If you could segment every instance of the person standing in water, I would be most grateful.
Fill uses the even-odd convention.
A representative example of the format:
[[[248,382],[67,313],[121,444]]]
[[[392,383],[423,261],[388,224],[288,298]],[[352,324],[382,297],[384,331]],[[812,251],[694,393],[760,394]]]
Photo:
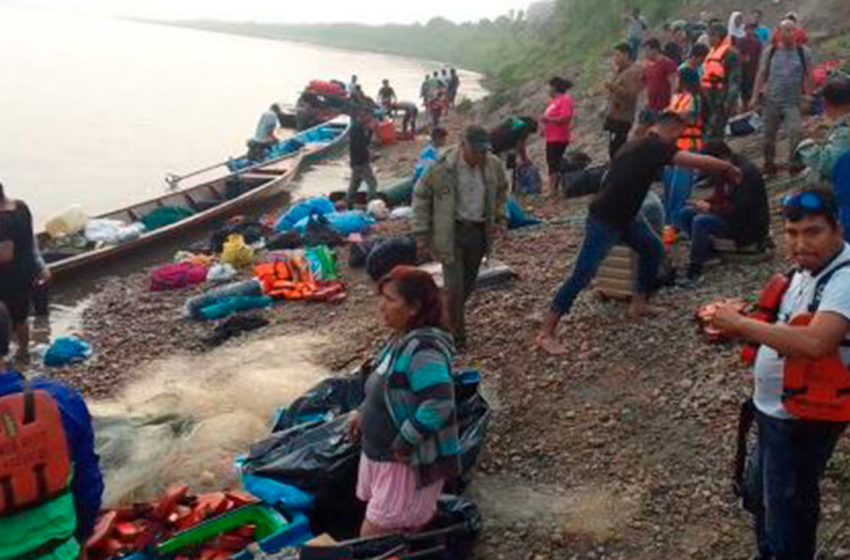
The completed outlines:
[[[17,345],[17,359],[25,362],[29,360],[29,348],[30,332],[28,320],[31,306],[33,288],[37,283],[46,284],[50,281],[50,273],[40,254],[38,244],[34,237],[31,211],[24,202],[6,197],[3,184],[0,184],[0,300],[8,309],[12,323]]]

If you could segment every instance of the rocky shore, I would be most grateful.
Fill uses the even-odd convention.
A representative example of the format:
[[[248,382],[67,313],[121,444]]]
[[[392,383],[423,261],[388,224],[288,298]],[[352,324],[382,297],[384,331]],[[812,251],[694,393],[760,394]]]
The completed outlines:
[[[626,321],[624,304],[600,299],[589,291],[583,295],[561,329],[570,354],[562,358],[547,357],[532,349],[532,342],[553,291],[567,274],[582,237],[582,219],[587,201],[545,200],[532,196],[519,201],[546,224],[513,232],[496,248],[494,256],[514,268],[519,277],[509,285],[475,294],[469,309],[470,350],[460,358],[461,365],[480,367],[495,412],[473,494],[483,507],[486,523],[478,557],[502,560],[692,559],[697,560],[745,558],[754,550],[749,519],[732,493],[730,480],[739,406],[751,387],[736,345],[708,344],[698,332],[693,313],[701,305],[722,297],[755,297],[766,280],[785,267],[781,256],[759,264],[724,264],[709,270],[702,288],[691,291],[666,289],[655,302],[665,310],[661,317],[637,322]],[[156,358],[181,353],[203,353],[211,326],[184,319],[182,306],[192,290],[152,293],[147,290],[148,270],[100,285],[84,318],[84,330],[97,352],[88,363],[56,372],[94,397],[110,397],[135,378],[140,366]],[[364,272],[347,268],[348,249],[337,250],[350,297],[339,305],[288,303],[262,312],[272,325],[226,343],[233,346],[312,330],[328,341],[317,357],[329,371],[343,371],[379,348],[383,331],[377,316],[373,285]],[[823,535],[829,537],[839,530],[850,505],[850,447],[845,437],[826,478]],[[377,169],[384,178],[412,167],[416,149],[409,145],[385,151]],[[845,526],[829,549],[850,556],[850,530]],[[378,231],[404,232],[406,224],[379,225]],[[758,147],[752,140],[737,147],[750,153]],[[454,119],[450,126],[456,134],[465,120]],[[787,185],[770,191],[774,200]],[[588,127],[585,137],[599,136]]]

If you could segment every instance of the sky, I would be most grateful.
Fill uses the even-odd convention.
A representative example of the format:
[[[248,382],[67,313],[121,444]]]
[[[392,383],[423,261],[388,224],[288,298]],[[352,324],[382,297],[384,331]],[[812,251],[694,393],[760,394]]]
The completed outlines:
[[[425,22],[438,15],[458,22],[479,20],[485,17],[494,18],[511,10],[525,8],[530,0],[430,0],[426,1],[396,0],[0,0],[0,6],[70,11],[117,16],[162,19],[211,19],[266,22],[307,23],[352,22],[369,24]]]

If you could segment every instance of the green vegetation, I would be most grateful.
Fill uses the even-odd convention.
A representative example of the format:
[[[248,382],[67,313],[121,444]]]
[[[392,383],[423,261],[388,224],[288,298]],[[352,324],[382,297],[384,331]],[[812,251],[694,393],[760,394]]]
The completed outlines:
[[[278,39],[288,39],[342,48],[372,51],[436,60],[479,71],[489,76],[495,89],[509,88],[525,80],[542,76],[554,71],[567,69],[582,70],[599,66],[600,57],[624,34],[623,16],[632,4],[640,7],[651,24],[669,18],[681,4],[683,0],[556,0],[545,16],[528,17],[523,12],[511,13],[493,20],[484,19],[476,23],[456,24],[442,18],[434,18],[426,24],[374,26],[345,24],[309,25],[244,24],[216,22],[194,22],[186,25],[212,30]]]

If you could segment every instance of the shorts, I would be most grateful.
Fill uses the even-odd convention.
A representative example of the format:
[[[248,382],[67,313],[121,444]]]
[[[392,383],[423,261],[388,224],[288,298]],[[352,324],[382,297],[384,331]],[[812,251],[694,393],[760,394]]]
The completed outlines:
[[[3,303],[7,308],[12,321],[13,325],[18,325],[26,322],[30,314],[31,301],[32,292],[31,288],[23,286],[2,286],[0,289],[0,303]]]
[[[560,173],[562,165],[562,161],[569,144],[564,142],[547,142],[546,147],[546,158],[549,174]]]
[[[413,469],[406,464],[394,462],[377,462],[369,459],[361,453],[356,492],[358,499],[367,503],[366,520],[382,528],[393,530],[417,530],[428,524],[437,512],[437,501],[442,492],[444,481],[440,480],[424,488],[418,489]]]

